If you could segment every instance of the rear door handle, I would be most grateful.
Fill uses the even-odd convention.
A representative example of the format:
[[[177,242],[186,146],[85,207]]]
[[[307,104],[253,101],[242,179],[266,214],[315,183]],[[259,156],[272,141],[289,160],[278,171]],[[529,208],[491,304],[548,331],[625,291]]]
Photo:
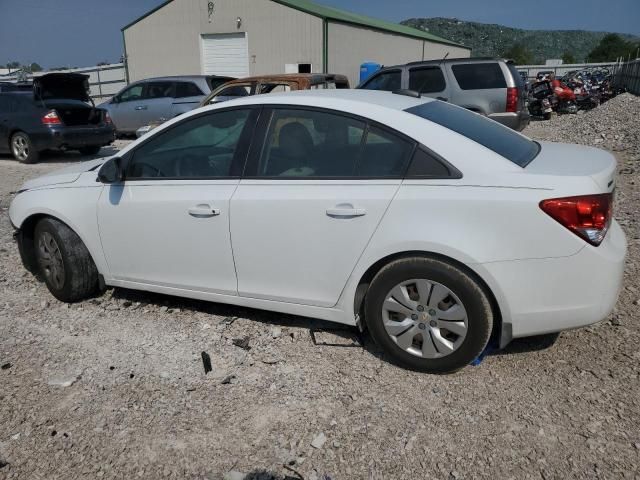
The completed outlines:
[[[188,210],[189,215],[198,218],[206,218],[210,217],[219,216],[222,212],[218,209],[213,208],[209,205],[205,204],[201,204],[196,206],[192,207]]]
[[[362,208],[356,208],[350,204],[341,204],[326,210],[326,214],[330,217],[337,218],[351,218],[365,216],[366,214],[366,209]]]
[[[139,111],[142,110],[146,110],[149,108],[146,106],[136,106],[135,109],[135,110]]]

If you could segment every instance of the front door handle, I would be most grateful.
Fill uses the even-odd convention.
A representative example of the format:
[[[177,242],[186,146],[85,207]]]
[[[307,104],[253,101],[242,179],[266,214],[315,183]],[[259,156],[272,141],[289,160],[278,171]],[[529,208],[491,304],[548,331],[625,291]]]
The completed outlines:
[[[332,208],[326,210],[326,214],[330,217],[337,218],[352,218],[364,216],[366,215],[366,209],[362,208],[356,208],[350,204],[340,204]]]
[[[189,215],[198,218],[207,218],[221,215],[221,210],[213,208],[209,205],[205,204],[201,204],[196,206],[192,207],[188,210]]]
[[[448,98],[439,96],[440,97],[436,97],[437,100],[442,100],[440,101],[448,102]]]
[[[139,111],[142,110],[146,110],[149,108],[146,106],[136,106],[135,109],[135,110]]]

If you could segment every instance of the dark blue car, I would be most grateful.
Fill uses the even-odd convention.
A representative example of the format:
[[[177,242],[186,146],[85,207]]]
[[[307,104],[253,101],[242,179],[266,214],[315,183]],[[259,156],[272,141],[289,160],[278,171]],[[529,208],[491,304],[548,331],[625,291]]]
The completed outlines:
[[[95,107],[88,94],[88,76],[79,74],[65,73],[52,73],[34,79],[30,89],[22,85],[13,87],[4,83],[0,89],[0,153],[11,153],[19,161],[25,163],[36,163],[41,151],[49,149],[68,149],[79,150],[82,154],[91,155],[98,153],[101,147],[112,143],[115,138],[115,129],[106,110]]]

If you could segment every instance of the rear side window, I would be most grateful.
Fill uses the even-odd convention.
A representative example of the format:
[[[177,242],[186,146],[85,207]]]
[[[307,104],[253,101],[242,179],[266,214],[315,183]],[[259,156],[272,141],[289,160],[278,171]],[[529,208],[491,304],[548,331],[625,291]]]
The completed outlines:
[[[458,133],[493,151],[519,166],[524,168],[537,156],[541,147],[536,143],[508,128],[494,121],[460,107],[454,106],[444,102],[430,102],[407,109],[406,111],[445,127]]]
[[[320,111],[292,109],[276,109],[272,116],[258,168],[258,176],[275,178],[398,178],[404,175],[414,144],[390,132],[373,126],[367,127],[366,123],[357,119],[336,114]]]
[[[440,67],[427,67],[423,68],[415,68],[410,70],[409,77],[409,89],[421,93],[431,93],[442,92],[446,87],[446,82],[442,71]]]
[[[198,86],[193,83],[189,82],[176,82],[176,89],[175,98],[181,98],[199,96],[205,95]]]
[[[171,97],[173,92],[173,86],[172,82],[149,82],[145,84],[143,98],[148,99],[155,99],[162,98]]]
[[[462,178],[462,174],[456,169],[434,155],[422,147],[420,147],[416,150],[406,175],[407,178],[445,179],[453,179]]]
[[[394,70],[381,73],[375,76],[362,87],[363,89],[387,91],[395,91],[401,89],[401,70]]]
[[[457,82],[461,89],[466,90],[494,89],[499,88],[506,88],[506,81],[500,65],[496,62],[492,63],[474,63],[454,65],[451,67]]]

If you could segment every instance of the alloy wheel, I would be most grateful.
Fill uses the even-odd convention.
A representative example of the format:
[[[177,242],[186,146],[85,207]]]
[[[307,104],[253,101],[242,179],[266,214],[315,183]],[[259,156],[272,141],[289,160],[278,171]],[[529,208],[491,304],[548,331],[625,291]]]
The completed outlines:
[[[386,296],[382,309],[383,324],[387,333],[401,349],[417,357],[431,359],[440,358],[450,355],[458,349],[465,339],[468,329],[468,318],[466,310],[459,298],[448,288],[442,284],[425,279],[412,279],[396,285]]]
[[[58,290],[64,288],[64,282],[65,270],[62,258],[62,253],[54,237],[49,232],[43,232],[38,241],[39,259],[43,273],[48,281]]]
[[[12,148],[14,156],[21,161],[25,161],[29,157],[30,149],[29,144],[26,138],[22,135],[15,135],[12,141]]]

